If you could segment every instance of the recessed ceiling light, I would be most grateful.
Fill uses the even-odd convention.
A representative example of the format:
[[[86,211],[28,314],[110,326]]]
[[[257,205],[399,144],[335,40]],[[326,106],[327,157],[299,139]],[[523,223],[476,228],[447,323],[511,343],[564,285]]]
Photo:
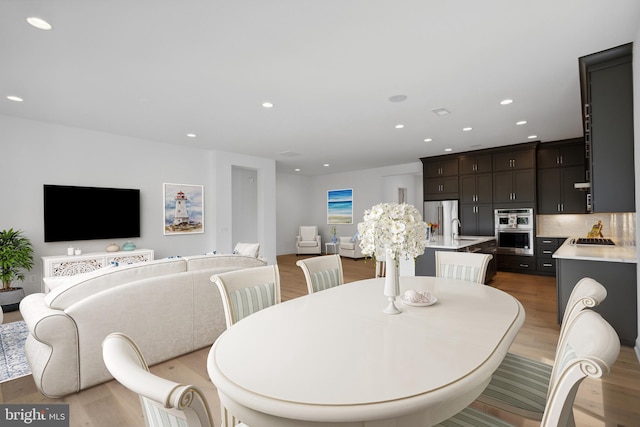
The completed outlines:
[[[391,96],[389,99],[390,102],[402,102],[406,100],[408,96],[404,95],[393,95],[395,96]]]
[[[29,24],[36,28],[43,30],[51,30],[52,28],[51,24],[40,18],[36,17],[29,17],[26,19]]]
[[[450,114],[450,112],[444,108],[441,107],[439,108],[434,109],[431,111],[437,115],[442,116]]]
[[[452,150],[452,148],[445,148],[445,150],[443,151],[447,152],[451,152]]]
[[[19,102],[23,102],[23,99],[17,96],[10,95],[6,98],[12,101]]]
[[[404,125],[402,124],[399,124],[395,125],[395,127],[396,129],[400,129],[404,128]]]
[[[533,139],[537,138],[537,135],[532,135],[528,136],[528,139]]]
[[[273,108],[274,106],[274,104],[270,102],[265,102],[261,105],[265,108]]]
[[[327,167],[331,166],[330,165],[329,163],[326,163],[322,166]]]
[[[192,133],[187,133],[186,136],[191,138],[195,138],[196,136],[196,134]]]
[[[466,131],[471,131],[472,129],[472,127],[466,127],[462,129],[463,131],[468,132]]]
[[[516,121],[516,125],[523,125],[527,123],[527,121],[525,120],[521,120],[517,122]]]
[[[425,141],[423,142],[432,142],[432,138],[427,138],[423,140]]]
[[[499,104],[504,105],[508,105],[514,102],[513,101],[512,99],[505,99],[499,102],[501,103]]]
[[[302,170],[299,168],[295,168],[294,170],[295,172],[299,172]]]

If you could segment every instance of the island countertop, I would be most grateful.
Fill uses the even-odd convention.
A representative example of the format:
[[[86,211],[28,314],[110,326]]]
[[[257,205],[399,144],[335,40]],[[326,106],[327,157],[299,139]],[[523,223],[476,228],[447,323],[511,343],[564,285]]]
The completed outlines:
[[[470,236],[462,235],[455,239],[450,236],[445,236],[439,235],[434,237],[426,243],[426,248],[439,249],[457,250],[478,244],[490,241],[495,240],[495,236]]]
[[[636,246],[623,241],[614,241],[615,246],[605,245],[577,245],[573,242],[575,238],[568,238],[565,241],[552,256],[552,258],[594,261],[633,263],[637,263],[637,257]]]

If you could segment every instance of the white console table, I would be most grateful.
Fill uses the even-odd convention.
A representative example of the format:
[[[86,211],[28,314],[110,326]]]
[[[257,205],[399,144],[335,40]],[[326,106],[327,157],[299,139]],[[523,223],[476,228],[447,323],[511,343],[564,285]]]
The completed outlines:
[[[89,272],[102,268],[111,264],[111,263],[128,264],[150,261],[154,259],[154,251],[149,249],[138,249],[130,251],[104,252],[89,253],[78,255],[50,256],[42,257],[43,267],[43,277],[68,276]]]

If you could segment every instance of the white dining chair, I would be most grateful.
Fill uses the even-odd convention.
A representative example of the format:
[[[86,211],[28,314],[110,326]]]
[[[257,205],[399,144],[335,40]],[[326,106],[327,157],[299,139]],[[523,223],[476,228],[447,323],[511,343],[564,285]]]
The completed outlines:
[[[463,280],[484,284],[487,270],[490,260],[494,257],[490,254],[473,253],[467,252],[443,251],[435,251],[436,276],[439,277]]]
[[[558,349],[553,372],[548,389],[548,397],[541,420],[541,427],[574,426],[573,405],[579,385],[586,377],[595,378],[600,378],[605,374],[609,373],[620,352],[620,343],[619,338],[612,326],[597,313],[589,309],[579,312],[568,327],[564,341]],[[513,425],[473,408],[468,407],[464,410],[438,425],[444,427],[504,427]]]
[[[231,271],[214,275],[210,278],[217,286],[221,295],[227,328],[248,316],[258,311],[281,302],[279,269],[277,265],[263,266]]]
[[[297,260],[296,265],[300,267],[304,274],[309,294],[341,285],[344,283],[341,255],[336,254]]]
[[[493,374],[491,382],[477,400],[483,404],[527,418],[535,420],[541,420],[548,397],[549,386],[554,365],[548,364],[509,352],[499,367]],[[583,278],[575,286],[570,296],[564,313],[556,351],[555,359],[557,359],[558,349],[562,348],[569,326],[583,309],[596,307],[607,297],[607,291],[603,285],[591,278]]]
[[[214,427],[209,406],[203,393],[195,386],[181,384],[162,378],[151,373],[141,351],[132,339],[125,334],[116,332],[108,335],[102,342],[103,361],[108,370],[115,379],[128,389],[139,395],[145,421],[147,427]]]

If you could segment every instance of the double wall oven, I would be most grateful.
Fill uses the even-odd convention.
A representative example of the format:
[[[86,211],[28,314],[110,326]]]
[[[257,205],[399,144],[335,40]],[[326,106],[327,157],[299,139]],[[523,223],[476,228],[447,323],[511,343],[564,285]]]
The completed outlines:
[[[534,217],[532,208],[512,208],[510,209],[495,209],[495,234],[498,248],[497,249],[498,253],[516,255],[534,256]]]

